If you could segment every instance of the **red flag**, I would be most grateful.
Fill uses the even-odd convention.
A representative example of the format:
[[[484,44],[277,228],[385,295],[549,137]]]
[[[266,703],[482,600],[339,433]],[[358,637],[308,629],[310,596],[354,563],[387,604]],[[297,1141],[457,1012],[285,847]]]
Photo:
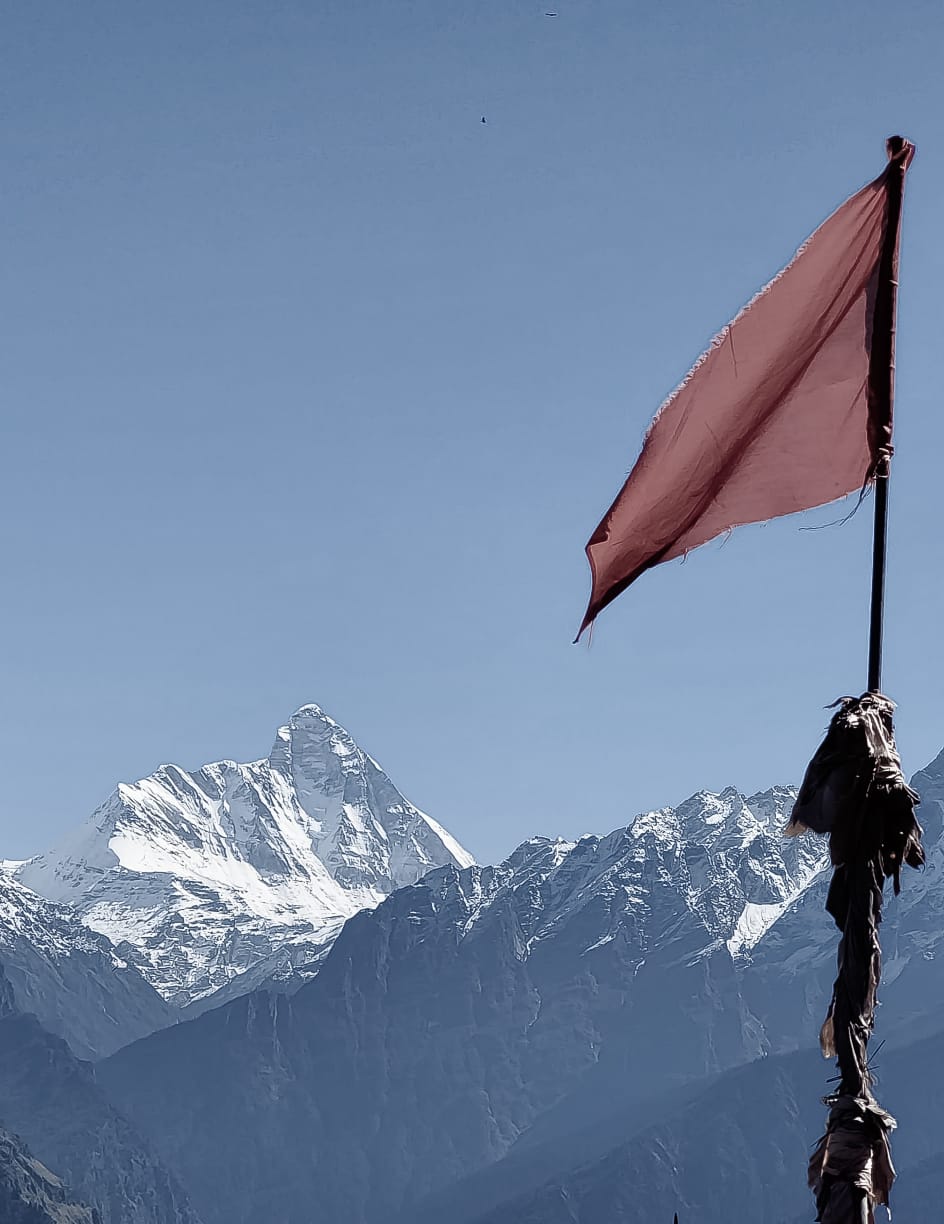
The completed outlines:
[[[893,343],[899,207],[890,207],[891,191],[899,191],[915,147],[897,138],[889,143],[890,161],[882,175],[849,199],[815,231],[784,270],[760,292],[718,336],[652,422],[639,457],[624,486],[586,547],[592,573],[592,595],[579,633],[646,569],[682,555],[736,526],[762,521],[818,506],[863,488],[886,468],[891,452],[891,398],[889,382]],[[885,363],[884,394],[877,388],[876,361]],[[878,293],[883,280],[891,291]]]

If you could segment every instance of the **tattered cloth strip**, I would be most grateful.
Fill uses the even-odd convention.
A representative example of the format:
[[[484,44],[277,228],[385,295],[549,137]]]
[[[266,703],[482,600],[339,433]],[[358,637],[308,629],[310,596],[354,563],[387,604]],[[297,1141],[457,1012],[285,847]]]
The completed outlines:
[[[878,1203],[887,1207],[895,1172],[891,1159],[889,1135],[896,1121],[870,1099],[839,1096],[827,1099],[831,1106],[826,1132],[817,1145],[809,1166],[809,1183],[815,1194],[819,1220],[824,1224],[870,1223],[874,1220],[873,1205]]]
[[[858,859],[880,857],[884,877],[893,876],[896,895],[900,890],[900,869],[903,861],[914,867],[923,866],[922,831],[913,814],[920,797],[906,784],[894,738],[893,719],[894,703],[880,693],[867,693],[858,698],[844,697],[833,704],[839,707],[830,724],[827,734],[808,767],[785,833],[792,836],[807,830],[829,834],[832,865],[839,867]],[[833,909],[832,896],[826,907],[839,926],[843,926],[844,906]]]
[[[817,1198],[818,1218],[824,1224],[872,1224],[875,1203],[886,1205],[894,1176],[888,1137],[895,1121],[878,1106],[872,1094],[866,1047],[872,1032],[881,965],[878,928],[881,921],[884,881],[891,876],[898,894],[902,862],[917,868],[924,862],[920,827],[913,812],[919,797],[906,783],[894,739],[892,702],[879,693],[868,693],[858,698],[842,697],[824,740],[810,762],[785,834],[794,835],[809,830],[829,835],[831,859],[835,869],[825,906],[842,932],[838,955],[838,972],[820,1043],[825,1056],[838,1058],[840,1089],[824,1102],[831,1107],[826,1131],[810,1161],[809,1180]]]

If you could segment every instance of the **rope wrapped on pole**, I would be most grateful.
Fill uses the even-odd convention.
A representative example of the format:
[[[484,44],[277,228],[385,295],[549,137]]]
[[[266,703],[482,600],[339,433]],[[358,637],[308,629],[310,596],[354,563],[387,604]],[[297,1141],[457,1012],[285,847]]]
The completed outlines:
[[[809,830],[828,835],[834,872],[825,906],[840,930],[837,977],[820,1040],[824,1057],[837,1059],[840,1076],[837,1090],[823,1101],[830,1109],[826,1130],[810,1159],[809,1178],[822,1224],[873,1224],[875,1204],[887,1205],[894,1176],[889,1137],[896,1121],[875,1102],[866,1048],[873,1029],[881,967],[879,935],[885,880],[890,877],[898,894],[902,864],[917,868],[923,864],[922,831],[914,813],[919,799],[904,778],[894,738],[892,702],[880,693],[870,692],[858,698],[842,697],[824,740],[807,769],[786,833],[791,836]]]

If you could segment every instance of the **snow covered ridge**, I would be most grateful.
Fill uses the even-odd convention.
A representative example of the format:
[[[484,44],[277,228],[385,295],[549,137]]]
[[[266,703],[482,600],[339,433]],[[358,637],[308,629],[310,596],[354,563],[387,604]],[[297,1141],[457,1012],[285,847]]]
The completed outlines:
[[[654,958],[664,965],[693,963],[725,947],[735,962],[745,962],[770,929],[830,867],[824,838],[784,838],[781,831],[797,794],[794,788],[777,787],[747,798],[731,787],[718,794],[700,792],[679,806],[641,814],[627,827],[603,836],[585,836],[575,843],[536,837],[523,844],[501,866],[458,871],[446,867],[427,876],[422,885],[433,897],[427,917],[420,905],[411,920],[420,939],[425,921],[436,923],[448,912],[461,940],[501,916],[514,915],[519,960],[528,958],[538,946],[578,932],[583,956],[615,944],[637,959],[637,971]]]
[[[13,868],[17,880],[45,898],[74,905],[89,928],[109,938],[121,956],[135,964],[164,998],[180,1007],[205,999],[246,973],[276,959],[282,970],[316,965],[347,918],[438,866],[470,867],[473,858],[442,828],[403,797],[377,763],[357,746],[349,734],[316,705],[305,705],[278,732],[269,758],[244,765],[224,760],[191,773],[169,764],[134,785],[122,784],[79,830],[52,850]]]
[[[120,957],[110,941],[82,924],[73,908],[47,901],[16,881],[8,869],[0,869],[0,976],[8,984],[18,1011],[34,1013],[47,1030],[64,1038],[80,1058],[98,1058],[175,1021],[176,1013],[152,988],[135,968]]]
[[[21,884],[4,868],[0,868],[0,955],[11,952],[19,942],[26,941],[41,955],[52,963],[79,953],[101,956],[112,968],[121,969],[126,967],[109,942],[77,922],[74,913],[69,907],[50,903]]]

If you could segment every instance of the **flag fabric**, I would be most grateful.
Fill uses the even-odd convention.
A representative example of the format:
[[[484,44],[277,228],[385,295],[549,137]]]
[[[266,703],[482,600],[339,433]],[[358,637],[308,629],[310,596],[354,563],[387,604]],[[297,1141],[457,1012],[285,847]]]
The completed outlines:
[[[886,367],[893,361],[894,291],[885,297],[892,319],[877,319],[880,279],[896,277],[899,214],[888,206],[895,174],[898,188],[915,150],[909,142],[889,143],[890,160],[882,175],[850,198],[815,231],[784,270],[760,292],[718,336],[652,422],[639,457],[623,487],[586,547],[592,573],[591,598],[578,638],[602,610],[648,568],[683,555],[736,526],[758,522],[819,506],[865,488],[887,465],[891,452],[891,395],[875,394],[873,339],[885,334]]]

